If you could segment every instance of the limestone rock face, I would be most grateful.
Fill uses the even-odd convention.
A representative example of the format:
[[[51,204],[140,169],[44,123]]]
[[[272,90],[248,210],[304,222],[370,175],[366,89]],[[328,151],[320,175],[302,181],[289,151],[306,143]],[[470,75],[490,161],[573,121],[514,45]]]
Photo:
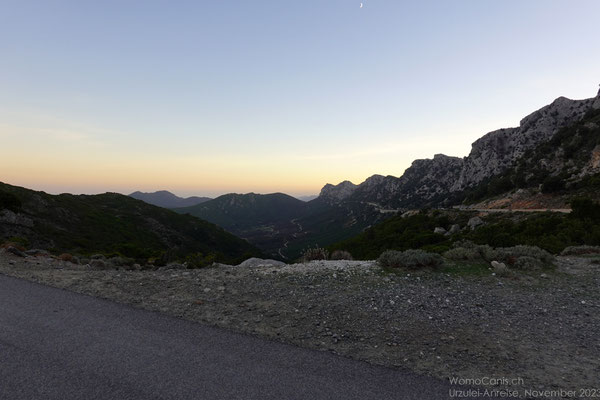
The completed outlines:
[[[560,97],[552,103],[522,119],[519,127],[502,129],[488,133],[473,143],[471,152],[465,159],[464,166],[459,177],[451,188],[451,192],[459,191],[476,184],[487,178],[500,173],[514,164],[516,160],[527,151],[548,140],[560,129],[565,126],[570,125],[582,119],[586,112],[593,108],[594,104],[600,104],[599,98],[580,100],[571,100],[564,97]]]
[[[478,184],[484,180],[498,174],[515,165],[516,161],[529,150],[549,140],[562,128],[580,121],[589,110],[600,109],[600,91],[597,97],[583,100],[571,100],[561,96],[548,105],[532,113],[521,120],[519,127],[501,129],[488,133],[473,143],[470,154],[466,157],[460,158],[437,154],[431,159],[415,160],[401,177],[374,175],[358,186],[346,181],[335,186],[328,184],[322,189],[320,197],[330,202],[338,202],[349,201],[399,209],[406,208],[417,208],[430,205],[450,204],[453,195]],[[597,168],[598,158],[592,155],[591,169]]]
[[[349,181],[344,181],[337,185],[327,184],[322,188],[319,198],[320,197],[330,202],[334,202],[335,203],[343,200],[349,197],[356,189],[358,187]]]

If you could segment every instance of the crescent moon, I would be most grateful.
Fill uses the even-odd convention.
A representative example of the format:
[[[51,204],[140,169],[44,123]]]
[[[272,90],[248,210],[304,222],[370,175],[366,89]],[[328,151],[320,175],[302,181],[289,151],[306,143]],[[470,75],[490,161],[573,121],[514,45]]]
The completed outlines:
[[[363,8],[363,3],[360,3],[360,8]]]

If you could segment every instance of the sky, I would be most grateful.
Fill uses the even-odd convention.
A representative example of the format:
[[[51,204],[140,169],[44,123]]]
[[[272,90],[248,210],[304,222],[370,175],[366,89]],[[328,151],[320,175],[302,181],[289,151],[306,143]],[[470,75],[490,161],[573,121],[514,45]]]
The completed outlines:
[[[357,184],[373,174],[400,176],[414,160],[440,154],[467,156],[472,142],[491,130],[518,125],[521,118],[561,96],[576,99],[595,97],[600,81],[600,53],[597,30],[599,0],[474,0],[438,1],[362,0],[335,0],[105,1],[0,0],[0,181],[52,193],[88,193],[169,190],[181,196],[284,192],[294,195],[317,194],[324,184],[350,180]]]

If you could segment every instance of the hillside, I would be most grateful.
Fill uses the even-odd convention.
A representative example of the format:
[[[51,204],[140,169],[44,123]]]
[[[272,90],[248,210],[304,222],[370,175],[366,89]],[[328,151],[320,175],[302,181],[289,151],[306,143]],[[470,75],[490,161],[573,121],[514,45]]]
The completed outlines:
[[[514,166],[506,170],[501,174],[496,175],[465,191],[462,195],[467,203],[479,202],[490,198],[495,207],[519,207],[530,198],[533,207],[538,203],[553,199],[555,208],[562,208],[573,196],[584,196],[600,199],[600,109],[593,109],[588,111],[582,119],[573,125],[562,128],[551,139],[528,151],[516,161]],[[515,190],[519,191],[510,197],[504,194]]]
[[[301,230],[295,222],[295,220],[305,215],[308,209],[308,203],[282,193],[264,194],[248,193],[250,194],[228,194],[192,207],[175,209],[177,213],[189,214],[208,221],[222,227],[232,233],[247,240],[267,252],[272,256],[286,257],[278,251],[284,248],[286,241]]]
[[[555,212],[481,212],[469,210],[423,210],[417,213],[411,212],[390,218],[351,238],[341,241],[329,246],[330,250],[349,250],[355,258],[368,260],[378,258],[380,254],[386,250],[397,250],[420,249],[436,252],[443,252],[450,249],[457,243],[464,241],[495,247],[509,247],[519,245],[537,246],[557,255],[567,247],[585,245],[600,246],[600,204],[587,199],[580,198],[572,200],[571,205],[573,210],[570,214]]]
[[[427,207],[443,207],[476,202],[501,196],[500,202],[508,207],[507,196],[515,199],[516,208],[568,208],[567,203],[576,196],[600,198],[597,190],[600,173],[600,92],[598,97],[582,100],[572,100],[562,97],[523,118],[518,127],[501,129],[488,133],[473,143],[471,152],[467,157],[461,158],[437,154],[431,159],[415,160],[401,177],[373,175],[358,185],[345,181],[337,185],[325,184],[318,198],[305,203],[284,194],[260,195],[251,194],[243,195],[232,194],[192,207],[177,210],[206,219],[251,242],[274,257],[294,260],[307,248],[317,245],[326,246],[349,238],[403,211]],[[477,208],[490,208],[484,204]]]
[[[182,215],[117,193],[108,193],[97,195],[74,195],[68,194],[52,195],[6,184],[0,182],[0,240],[10,240],[23,243],[30,247],[46,249],[56,253],[65,252],[88,255],[95,253],[117,254],[138,259],[157,258],[167,261],[182,259],[193,254],[202,253],[202,257],[209,256],[225,262],[233,262],[255,255],[260,255],[260,251],[247,242],[228,233],[213,224],[188,215]]]
[[[188,213],[216,224],[237,236],[241,237],[265,251],[272,257],[284,259],[294,259],[300,256],[303,250],[311,246],[329,244],[349,237],[360,232],[375,221],[378,221],[381,214],[370,206],[358,203],[332,204],[321,197],[307,202],[302,201],[282,193],[266,194],[248,194],[228,194],[193,207],[174,209],[180,213]]]
[[[137,191],[128,195],[131,197],[146,202],[146,203],[166,208],[172,208],[189,207],[211,200],[209,197],[200,197],[194,196],[186,198],[179,197],[168,191],[162,190],[164,191],[157,191],[148,193]]]

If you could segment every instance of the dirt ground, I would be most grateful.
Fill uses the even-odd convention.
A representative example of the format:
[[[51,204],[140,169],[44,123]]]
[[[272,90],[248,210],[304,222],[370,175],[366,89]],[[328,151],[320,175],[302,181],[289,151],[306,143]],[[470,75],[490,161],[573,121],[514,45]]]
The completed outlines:
[[[442,378],[520,378],[518,384],[501,382],[495,388],[550,390],[600,389],[600,265],[597,257],[559,257],[555,271],[508,277],[493,276],[492,272],[481,276],[455,275],[439,272],[410,272],[386,273],[374,262],[342,261],[322,261],[278,267],[271,266],[245,267],[220,266],[197,270],[168,269],[152,271],[99,270],[46,257],[18,257],[2,252],[0,256],[0,273],[172,315],[178,317],[310,348],[331,352],[376,364],[405,369]]]

